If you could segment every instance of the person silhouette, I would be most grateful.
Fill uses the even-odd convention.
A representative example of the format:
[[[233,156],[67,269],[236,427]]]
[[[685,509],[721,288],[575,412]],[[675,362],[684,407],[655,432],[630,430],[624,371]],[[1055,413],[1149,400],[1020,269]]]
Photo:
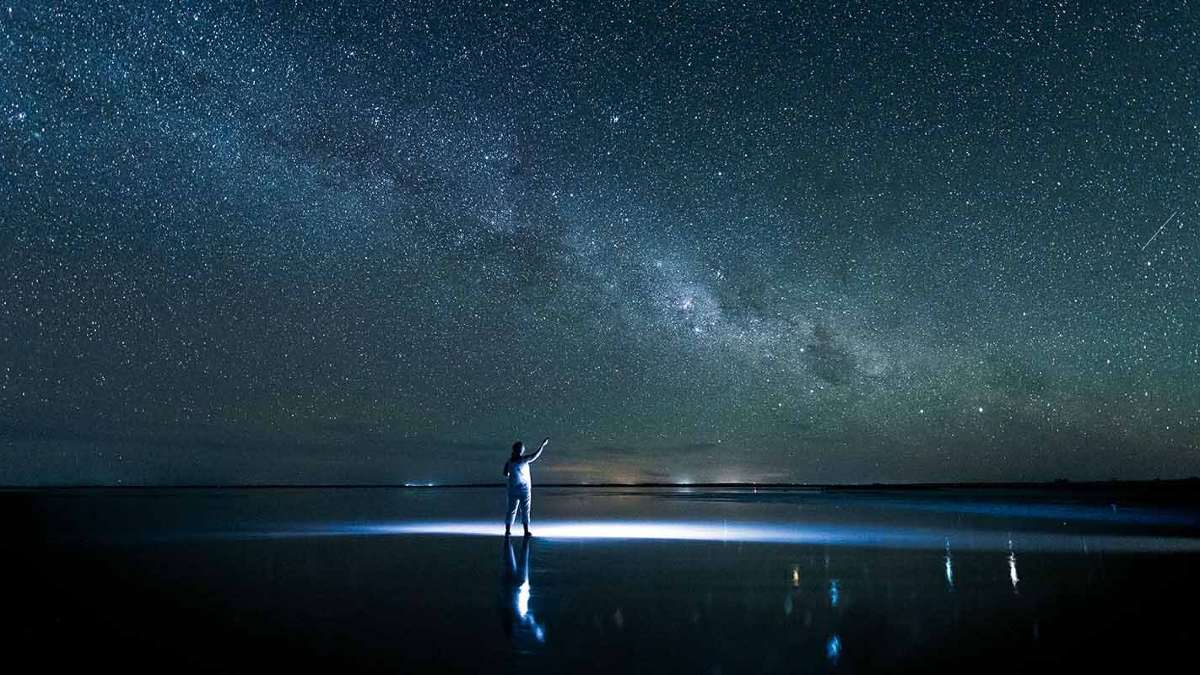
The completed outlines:
[[[528,652],[545,641],[545,632],[543,627],[537,620],[529,606],[531,591],[529,576],[531,549],[531,538],[523,538],[519,557],[515,556],[511,538],[505,538],[502,551],[503,571],[501,583],[504,624],[504,631],[519,652]]]
[[[530,537],[531,483],[529,464],[539,458],[550,439],[546,437],[537,451],[530,455],[524,455],[525,445],[519,440],[512,445],[512,454],[504,466],[504,474],[507,479],[507,498],[505,532],[506,537],[510,536],[511,528],[518,511],[520,510],[525,537]]]

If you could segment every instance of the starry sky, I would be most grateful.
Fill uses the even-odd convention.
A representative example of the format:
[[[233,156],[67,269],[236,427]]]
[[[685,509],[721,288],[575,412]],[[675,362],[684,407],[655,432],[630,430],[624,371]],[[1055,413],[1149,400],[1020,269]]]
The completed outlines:
[[[0,484],[374,483],[498,481],[509,443],[553,437],[534,482],[675,481],[875,482],[1181,477],[1200,474],[1200,6],[1186,2],[732,2],[685,0],[594,2],[8,2],[0,14]]]

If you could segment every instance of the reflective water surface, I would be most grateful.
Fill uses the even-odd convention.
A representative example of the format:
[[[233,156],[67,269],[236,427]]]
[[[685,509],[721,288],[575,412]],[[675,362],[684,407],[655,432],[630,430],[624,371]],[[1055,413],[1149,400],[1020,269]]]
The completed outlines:
[[[503,489],[183,490],[0,492],[0,507],[8,532],[3,548],[10,657],[34,656],[48,667],[114,663],[131,670],[237,670],[290,667],[403,672],[810,672],[933,671],[1044,672],[1078,668],[1114,673],[1189,659],[1198,631],[1193,613],[1200,595],[1200,516],[1191,497],[1000,491],[858,491],[539,488],[531,539],[502,537]]]

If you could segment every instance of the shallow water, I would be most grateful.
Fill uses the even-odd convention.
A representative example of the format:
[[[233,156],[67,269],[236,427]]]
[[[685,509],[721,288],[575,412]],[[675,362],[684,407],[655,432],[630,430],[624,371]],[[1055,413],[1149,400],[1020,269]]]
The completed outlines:
[[[108,661],[132,670],[238,670],[305,666],[360,670],[464,672],[662,671],[681,672],[1057,671],[1069,666],[1111,672],[1156,666],[1189,657],[1198,632],[1192,613],[1200,596],[1200,515],[1193,504],[1143,498],[1004,491],[823,492],[798,490],[536,489],[533,540],[500,537],[501,489],[419,489],[171,490],[16,492],[0,494],[8,531],[2,563],[9,579],[10,652],[37,656],[46,665],[91,665]]]

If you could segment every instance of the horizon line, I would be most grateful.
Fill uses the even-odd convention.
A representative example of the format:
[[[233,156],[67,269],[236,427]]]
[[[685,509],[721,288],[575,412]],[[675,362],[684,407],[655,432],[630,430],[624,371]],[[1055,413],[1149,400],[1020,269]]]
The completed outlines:
[[[1074,480],[1059,478],[1042,481],[953,481],[919,482],[823,483],[781,482],[586,482],[568,483],[556,482],[538,483],[536,487],[560,489],[581,488],[661,488],[684,489],[707,488],[840,490],[870,490],[874,489],[895,490],[965,488],[1070,488],[1137,486],[1191,485],[1200,482],[1199,476],[1180,478]],[[504,482],[451,483],[416,482],[394,483],[228,483],[96,484],[0,485],[2,491],[70,490],[79,489],[264,489],[412,489],[416,490],[500,488],[506,486]]]

